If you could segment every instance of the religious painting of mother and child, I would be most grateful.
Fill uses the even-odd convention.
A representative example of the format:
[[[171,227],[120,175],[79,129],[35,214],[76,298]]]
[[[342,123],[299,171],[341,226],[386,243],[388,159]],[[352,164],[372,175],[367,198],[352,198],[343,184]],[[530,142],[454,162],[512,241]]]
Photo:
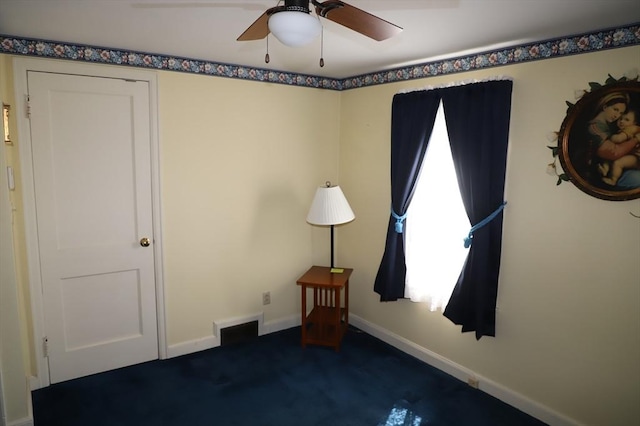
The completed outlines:
[[[598,198],[617,201],[640,198],[640,83],[637,79],[630,81],[620,81],[598,87],[587,93],[574,105],[570,107],[558,135],[560,161],[571,182],[584,192]]]

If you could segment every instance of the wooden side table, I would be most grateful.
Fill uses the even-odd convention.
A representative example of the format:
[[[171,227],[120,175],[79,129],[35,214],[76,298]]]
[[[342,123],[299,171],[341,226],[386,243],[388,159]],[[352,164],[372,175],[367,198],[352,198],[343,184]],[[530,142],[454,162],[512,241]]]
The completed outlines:
[[[314,344],[334,347],[338,352],[342,338],[346,331],[348,326],[349,292],[349,278],[353,269],[344,268],[342,273],[331,273],[331,267],[312,266],[304,275],[297,280],[297,285],[301,285],[301,308],[302,322],[301,341],[303,348],[308,344]],[[313,288],[313,306],[311,311],[307,316],[307,288]],[[341,293],[344,289],[344,306],[341,306]]]

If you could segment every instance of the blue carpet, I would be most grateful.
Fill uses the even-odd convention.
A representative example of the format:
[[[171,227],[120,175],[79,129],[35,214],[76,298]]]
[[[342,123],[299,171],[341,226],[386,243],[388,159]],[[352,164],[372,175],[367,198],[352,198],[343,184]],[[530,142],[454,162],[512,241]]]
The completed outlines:
[[[35,426],[142,426],[394,426],[445,425],[500,426],[539,426],[544,424],[512,407],[354,328],[349,328],[339,353],[329,348],[310,346],[303,350],[300,345],[300,327],[263,336],[250,342],[221,347],[163,361],[155,361],[53,385],[33,392]]]

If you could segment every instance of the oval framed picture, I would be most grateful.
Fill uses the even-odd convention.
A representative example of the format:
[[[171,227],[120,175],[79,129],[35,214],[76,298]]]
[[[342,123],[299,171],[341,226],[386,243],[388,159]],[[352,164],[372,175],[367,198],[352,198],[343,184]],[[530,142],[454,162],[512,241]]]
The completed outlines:
[[[558,137],[559,147],[558,153],[561,164],[570,181],[585,193],[600,199],[618,201],[640,198],[640,81],[634,80],[617,82],[598,87],[587,93],[574,105],[570,107],[561,127]]]

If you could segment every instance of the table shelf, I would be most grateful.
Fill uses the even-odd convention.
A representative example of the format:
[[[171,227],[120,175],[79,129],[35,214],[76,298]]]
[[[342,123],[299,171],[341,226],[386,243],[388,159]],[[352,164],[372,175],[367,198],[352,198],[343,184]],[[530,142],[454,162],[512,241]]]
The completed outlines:
[[[347,325],[345,321],[346,312],[346,308],[340,308],[339,324],[336,325],[333,319],[335,309],[332,307],[315,307],[307,317],[306,326],[306,343],[327,346],[335,346],[336,342],[340,342],[347,329]]]
[[[335,308],[328,306],[315,306],[311,312],[307,316],[307,323],[327,323],[331,321],[331,317],[335,314]],[[339,318],[343,323],[345,318],[346,312],[346,308],[342,307],[341,306]]]

